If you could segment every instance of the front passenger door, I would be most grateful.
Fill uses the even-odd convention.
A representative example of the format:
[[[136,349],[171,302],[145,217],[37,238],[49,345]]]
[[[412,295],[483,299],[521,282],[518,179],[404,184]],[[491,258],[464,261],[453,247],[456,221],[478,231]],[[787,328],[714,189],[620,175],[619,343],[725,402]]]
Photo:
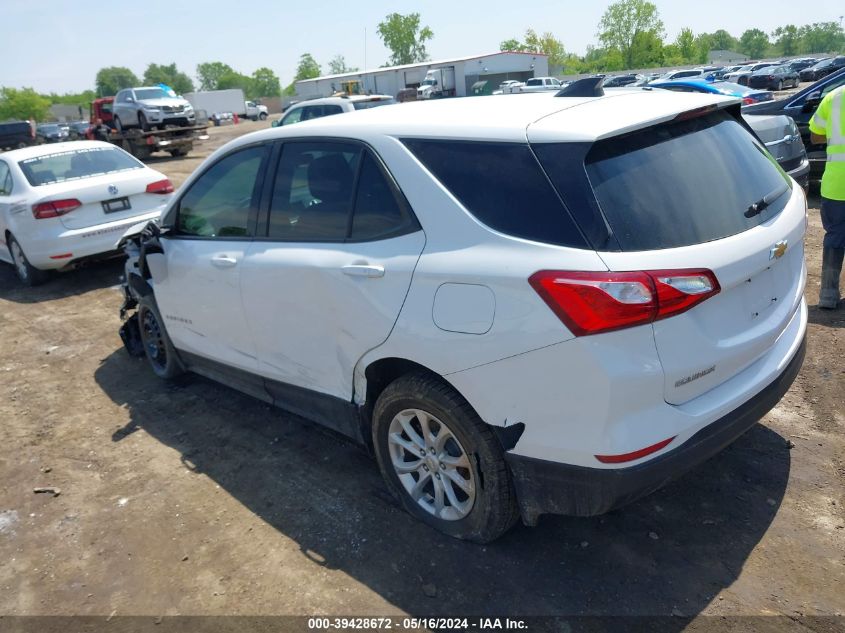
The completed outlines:
[[[221,158],[190,184],[178,201],[173,218],[168,217],[169,231],[160,239],[164,255],[147,255],[147,261],[151,270],[157,303],[174,346],[181,351],[249,371],[255,371],[257,364],[254,345],[246,327],[240,291],[241,268],[245,254],[254,237],[258,207],[266,162],[270,152],[270,145],[262,144],[239,149]]]

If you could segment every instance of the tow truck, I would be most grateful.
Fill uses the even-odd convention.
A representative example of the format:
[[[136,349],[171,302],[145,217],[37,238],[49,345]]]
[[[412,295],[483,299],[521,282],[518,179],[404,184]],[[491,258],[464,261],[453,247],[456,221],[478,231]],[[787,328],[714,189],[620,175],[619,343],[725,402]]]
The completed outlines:
[[[181,157],[186,155],[192,150],[194,142],[208,139],[207,124],[188,126],[166,126],[162,129],[152,129],[148,131],[137,129],[126,129],[118,131],[115,126],[112,111],[113,97],[104,97],[93,100],[90,107],[90,125],[85,136],[91,140],[103,140],[119,146],[140,160],[148,159],[153,152],[161,151],[170,153],[174,157]],[[97,120],[102,121],[102,126],[98,127]]]

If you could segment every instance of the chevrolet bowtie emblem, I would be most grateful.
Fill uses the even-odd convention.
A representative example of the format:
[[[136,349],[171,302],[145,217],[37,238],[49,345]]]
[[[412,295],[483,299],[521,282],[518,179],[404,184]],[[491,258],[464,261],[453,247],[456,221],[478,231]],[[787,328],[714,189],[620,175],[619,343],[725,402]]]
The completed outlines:
[[[787,250],[788,246],[788,242],[786,239],[775,244],[770,251],[770,260],[777,259],[781,258]]]

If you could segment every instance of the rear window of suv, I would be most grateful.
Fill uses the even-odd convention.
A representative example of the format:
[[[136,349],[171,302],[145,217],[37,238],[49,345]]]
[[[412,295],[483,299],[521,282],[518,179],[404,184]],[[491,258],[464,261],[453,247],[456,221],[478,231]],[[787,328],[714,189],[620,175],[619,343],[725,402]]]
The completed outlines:
[[[657,126],[623,136],[599,141],[593,145],[585,159],[587,175],[603,214],[622,250],[633,251],[673,248],[712,241],[740,233],[769,220],[783,210],[789,198],[790,180],[771,156],[742,125],[725,111]],[[543,164],[555,180],[554,152],[543,153]]]
[[[526,144],[510,143],[405,139],[403,143],[476,219],[493,229],[512,236],[550,244],[580,248],[586,247],[586,241],[557,195]]]

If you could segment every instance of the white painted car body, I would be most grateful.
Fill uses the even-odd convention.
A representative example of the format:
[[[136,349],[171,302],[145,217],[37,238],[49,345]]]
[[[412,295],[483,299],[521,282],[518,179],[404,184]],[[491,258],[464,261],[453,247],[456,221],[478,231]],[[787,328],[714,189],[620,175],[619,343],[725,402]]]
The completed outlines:
[[[148,167],[116,146],[98,141],[78,141],[30,147],[0,154],[0,168],[7,167],[12,190],[0,196],[0,260],[12,264],[8,242],[11,235],[17,240],[31,265],[41,270],[61,269],[73,265],[83,259],[114,252],[117,239],[134,223],[158,219],[171,195],[146,193],[147,185],[167,180],[163,174]],[[81,177],[70,172],[56,173],[44,184],[31,184],[20,165],[54,155],[68,155],[68,165],[76,154],[93,151],[119,152],[131,167],[117,172]],[[82,205],[60,216],[37,219],[33,210],[36,205],[52,201],[74,199]],[[103,201],[126,198],[131,205],[130,209],[105,213]]]
[[[417,103],[315,120],[244,136],[216,151],[183,186],[187,191],[207,168],[237,149],[256,144],[320,138],[347,139],[364,143],[381,159],[419,221],[420,230],[396,238],[360,244],[290,243],[264,239],[188,240],[162,236],[163,254],[148,256],[155,296],[175,347],[216,362],[361,407],[367,405],[367,369],[386,359],[407,359],[440,376],[464,396],[486,424],[502,429],[524,424],[524,431],[508,454],[593,470],[620,468],[596,457],[627,455],[671,438],[663,448],[626,460],[625,467],[638,467],[684,445],[694,435],[759,395],[798,357],[807,327],[803,241],[806,224],[806,200],[800,187],[792,186],[782,211],[769,221],[729,237],[682,247],[640,251],[618,251],[561,246],[515,237],[490,228],[477,219],[402,141],[407,138],[531,144],[594,143],[674,120],[682,113],[737,105],[739,101],[711,95],[621,89],[601,98],[563,98],[541,93],[520,98],[485,97]],[[712,271],[722,290],[687,312],[647,324],[589,336],[575,336],[527,282],[538,271],[642,271],[702,269]],[[179,199],[173,201],[161,224],[172,225]],[[350,277],[349,266],[374,273]],[[774,246],[782,244],[784,250],[773,260]]]

